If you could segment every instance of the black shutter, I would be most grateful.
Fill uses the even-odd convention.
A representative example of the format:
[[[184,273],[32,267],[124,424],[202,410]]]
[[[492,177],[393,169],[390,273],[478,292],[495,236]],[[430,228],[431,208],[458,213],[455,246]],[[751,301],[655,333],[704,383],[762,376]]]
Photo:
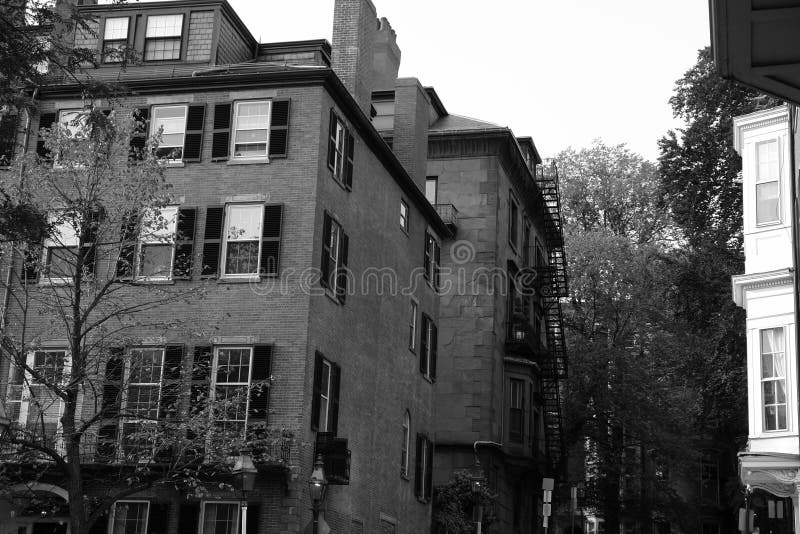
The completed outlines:
[[[130,141],[129,159],[136,160],[140,160],[144,158],[144,152],[146,145],[150,108],[142,108],[133,110],[133,118],[135,122]]]
[[[159,419],[164,420],[172,420],[177,419],[179,408],[180,380],[184,354],[184,345],[180,344],[167,345],[165,349],[164,364],[162,376],[162,385],[159,415]]]
[[[433,279],[434,289],[438,290],[440,287],[440,255],[441,251],[439,242],[433,240],[434,256],[434,274]]]
[[[166,534],[169,517],[169,510],[170,504],[163,502],[150,502],[149,511],[147,534]]]
[[[87,534],[107,534],[108,530],[109,515],[107,511],[99,516],[92,525]],[[25,527],[21,527],[20,531],[25,532]]]
[[[196,208],[187,208],[178,209],[176,247],[173,268],[173,279],[177,279],[190,280],[192,276],[193,252],[193,247],[196,225]]]
[[[198,531],[198,527],[200,512],[200,503],[196,502],[182,502],[179,507],[179,517],[178,532],[189,534],[193,534]]]
[[[205,117],[205,104],[193,105],[188,106],[185,136],[183,154],[183,160],[186,162],[200,162],[201,160],[204,121]]]
[[[335,436],[338,432],[339,399],[340,391],[341,367],[337,364],[331,364],[331,386],[329,414],[328,432],[330,432]]]
[[[124,349],[117,347],[109,349],[109,358],[106,364],[106,368],[103,386],[103,397],[101,407],[101,411],[104,418],[116,418],[119,414],[123,376],[124,361],[123,357]]]
[[[281,158],[287,156],[288,146],[288,138],[289,116],[290,102],[288,98],[281,100],[273,100],[272,106],[270,132],[269,147],[268,155],[272,158]]]
[[[282,204],[275,205],[266,205],[264,208],[264,214],[262,232],[262,244],[260,264],[260,275],[274,276],[279,274],[279,265],[280,243],[282,220]]]
[[[426,232],[425,236],[424,245],[424,255],[423,262],[424,272],[424,276],[426,279],[430,279],[431,263],[433,259],[431,253],[431,244],[432,238],[430,234]]]
[[[312,402],[311,419],[311,430],[316,431],[318,430],[318,424],[320,413],[320,400],[322,385],[321,386],[322,374],[323,357],[319,352],[315,353],[313,377]]]
[[[420,357],[419,362],[419,370],[423,375],[427,374],[428,370],[428,329],[429,319],[427,315],[423,313],[421,323]]]
[[[40,267],[44,250],[41,244],[36,244],[34,245],[30,245],[25,249],[22,262],[20,275],[24,284],[34,284],[38,282]]]
[[[423,497],[422,493],[423,469],[423,465],[422,461],[423,459],[424,439],[419,433],[416,437],[415,472],[414,487],[415,496],[419,498]]]
[[[343,173],[343,183],[348,190],[352,188],[353,167],[354,153],[354,138],[350,131],[346,129],[346,141],[344,158],[345,157]]]
[[[427,449],[427,453],[425,459],[426,460],[424,468],[425,472],[425,489],[423,497],[424,501],[430,501],[432,494],[433,451],[433,442],[427,439],[425,441],[425,445]]]
[[[224,207],[220,206],[212,206],[207,208],[202,259],[202,268],[201,277],[217,277],[219,270],[220,256],[223,226],[224,212]]]
[[[253,365],[251,371],[251,384],[248,414],[248,420],[256,420],[260,422],[265,422],[268,418],[269,384],[268,382],[271,372],[272,345],[255,345],[253,351]]]
[[[435,381],[436,377],[437,357],[438,331],[436,324],[432,321],[430,321],[431,334],[431,338],[429,350],[430,351],[429,374],[430,378]]]
[[[191,375],[192,379],[190,404],[194,411],[199,411],[204,409],[209,397],[212,359],[212,347],[208,345],[200,345],[194,347],[194,355]]]
[[[335,172],[336,164],[336,137],[337,125],[338,119],[332,107],[330,111],[329,135],[328,164],[329,169]]]
[[[322,241],[322,255],[320,271],[321,269],[321,277],[320,282],[323,287],[329,287],[330,268],[329,264],[330,252],[330,239],[332,224],[331,218],[326,211],[324,217]]]
[[[57,113],[46,113],[41,115],[39,123],[39,128],[51,128],[57,119]],[[36,150],[38,157],[45,159],[51,159],[52,157],[51,153],[45,146],[44,140],[39,136],[37,141]]]
[[[122,279],[129,279],[133,277],[135,266],[135,257],[137,241],[137,234],[139,214],[135,212],[127,214],[123,218],[121,232],[119,252],[116,268],[116,277]]]
[[[225,161],[229,159],[230,143],[231,109],[231,103],[216,104],[214,109],[213,130],[212,153],[212,161]]]
[[[16,152],[16,138],[19,116],[17,113],[5,113],[0,118],[0,166],[5,166],[10,164]]]
[[[248,516],[247,529],[244,534],[258,534],[259,530],[260,504],[254,503],[248,503]]]
[[[342,230],[340,239],[339,266],[337,269],[337,297],[340,303],[344,303],[347,295],[349,272],[347,267],[348,259],[349,238]]]

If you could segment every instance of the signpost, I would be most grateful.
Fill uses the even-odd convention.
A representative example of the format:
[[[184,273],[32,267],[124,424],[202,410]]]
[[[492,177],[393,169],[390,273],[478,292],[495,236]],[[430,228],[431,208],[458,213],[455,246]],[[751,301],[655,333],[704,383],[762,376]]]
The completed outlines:
[[[543,508],[542,512],[543,518],[543,526],[546,534],[548,529],[549,518],[552,510],[551,506],[552,496],[552,491],[554,487],[554,478],[542,478],[543,502]]]

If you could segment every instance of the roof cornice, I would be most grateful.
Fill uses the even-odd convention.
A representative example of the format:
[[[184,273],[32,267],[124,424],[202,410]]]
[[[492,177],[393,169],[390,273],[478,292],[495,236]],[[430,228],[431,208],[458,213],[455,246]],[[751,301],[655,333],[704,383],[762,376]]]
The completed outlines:
[[[789,267],[784,269],[766,272],[754,273],[732,276],[731,278],[733,293],[733,299],[736,304],[741,307],[746,307],[746,301],[745,297],[747,291],[787,285],[792,287],[793,281],[792,271]]]

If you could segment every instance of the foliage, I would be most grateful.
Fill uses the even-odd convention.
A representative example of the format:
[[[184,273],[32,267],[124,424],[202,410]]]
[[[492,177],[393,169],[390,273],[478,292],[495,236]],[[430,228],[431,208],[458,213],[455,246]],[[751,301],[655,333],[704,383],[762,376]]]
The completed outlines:
[[[433,518],[434,530],[437,534],[470,534],[475,532],[475,524],[473,520],[473,515],[476,504],[482,507],[482,528],[487,531],[496,518],[494,507],[496,496],[485,485],[481,485],[480,490],[477,494],[473,493],[470,479],[466,471],[456,471],[453,477],[448,483],[434,488]]]

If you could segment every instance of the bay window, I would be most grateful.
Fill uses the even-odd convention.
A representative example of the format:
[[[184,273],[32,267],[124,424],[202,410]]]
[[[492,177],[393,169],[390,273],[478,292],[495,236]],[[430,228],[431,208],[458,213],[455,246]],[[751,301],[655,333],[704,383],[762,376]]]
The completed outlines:
[[[763,410],[763,430],[768,431],[787,430],[786,370],[785,347],[784,328],[772,328],[759,331],[760,345],[761,383]]]

